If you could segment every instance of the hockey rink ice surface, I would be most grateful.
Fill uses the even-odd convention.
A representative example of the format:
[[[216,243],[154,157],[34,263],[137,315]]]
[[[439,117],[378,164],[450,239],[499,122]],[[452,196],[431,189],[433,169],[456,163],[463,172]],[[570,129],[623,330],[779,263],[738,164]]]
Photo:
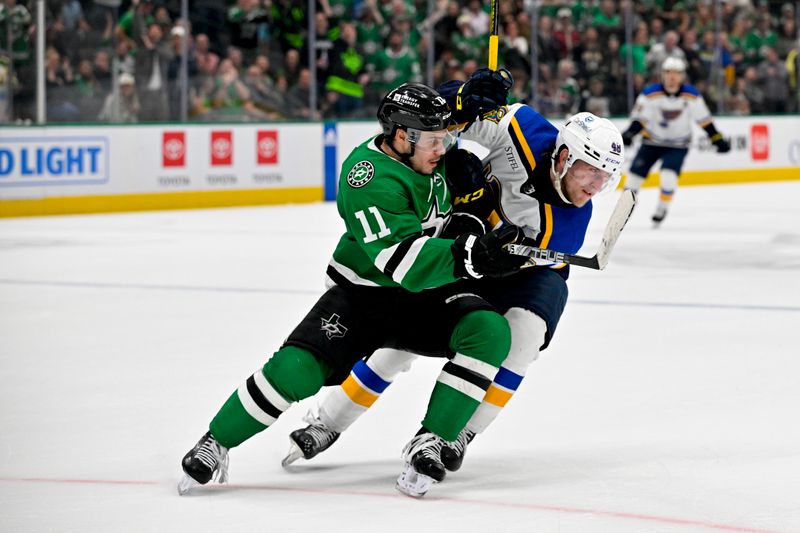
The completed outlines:
[[[0,222],[0,533],[218,532],[489,532],[800,532],[800,181],[769,184],[682,188],[662,229],[650,228],[658,191],[646,189],[604,272],[573,268],[570,300],[552,345],[530,369],[526,381],[493,426],[471,444],[463,467],[418,501],[398,494],[393,485],[401,469],[400,450],[417,430],[442,360],[421,359],[325,454],[284,471],[279,464],[312,399],[292,408],[271,428],[231,452],[230,486],[205,486],[182,498],[175,493],[183,454],[196,442],[225,398],[273,352],[323,291],[325,265],[343,227],[334,204],[9,219]],[[584,249],[591,256],[617,196],[600,197]]]

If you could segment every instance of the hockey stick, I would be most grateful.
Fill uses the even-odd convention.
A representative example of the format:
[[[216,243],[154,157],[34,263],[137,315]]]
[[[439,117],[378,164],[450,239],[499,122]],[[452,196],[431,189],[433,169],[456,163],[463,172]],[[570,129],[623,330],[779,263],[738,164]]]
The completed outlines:
[[[606,226],[599,248],[594,256],[588,257],[564,253],[552,250],[542,249],[525,243],[518,245],[509,245],[508,249],[513,254],[527,256],[531,258],[560,263],[564,263],[599,270],[603,270],[608,263],[610,255],[636,204],[636,193],[631,190],[625,190],[618,201]]]
[[[497,9],[499,0],[491,0],[490,9],[490,25],[491,31],[489,39],[488,68],[496,72],[498,68],[498,51],[499,47],[498,26],[498,16]]]

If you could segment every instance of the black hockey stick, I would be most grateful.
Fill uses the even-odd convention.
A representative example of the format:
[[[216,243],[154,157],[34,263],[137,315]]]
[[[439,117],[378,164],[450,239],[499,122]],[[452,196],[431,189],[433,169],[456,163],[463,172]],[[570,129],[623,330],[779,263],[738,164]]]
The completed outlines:
[[[551,250],[538,248],[534,246],[531,239],[523,239],[523,244],[515,245],[509,245],[509,251],[514,254],[527,256],[536,259],[558,263],[564,263],[599,270],[603,270],[608,263],[610,255],[620,234],[627,222],[636,204],[636,193],[631,190],[625,190],[618,201],[605,229],[600,245],[595,255],[591,257],[580,256]],[[532,243],[526,245],[526,240]]]

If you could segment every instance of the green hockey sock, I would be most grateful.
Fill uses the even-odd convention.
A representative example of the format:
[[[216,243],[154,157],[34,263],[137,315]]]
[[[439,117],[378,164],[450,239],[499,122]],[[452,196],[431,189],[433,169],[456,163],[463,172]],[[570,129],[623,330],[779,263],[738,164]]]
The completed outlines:
[[[270,426],[292,403],[313,395],[321,388],[330,371],[329,367],[306,350],[291,346],[286,346],[275,353],[266,364],[247,379],[228,399],[211,422],[210,431],[218,442],[228,448],[235,447]]]
[[[491,311],[475,311],[463,317],[456,326],[452,335],[450,347],[456,354],[451,361],[445,364],[434,388],[422,425],[446,440],[455,441],[459,433],[463,429],[482,400],[497,371],[499,366],[509,353],[511,337],[508,322],[500,315]]]

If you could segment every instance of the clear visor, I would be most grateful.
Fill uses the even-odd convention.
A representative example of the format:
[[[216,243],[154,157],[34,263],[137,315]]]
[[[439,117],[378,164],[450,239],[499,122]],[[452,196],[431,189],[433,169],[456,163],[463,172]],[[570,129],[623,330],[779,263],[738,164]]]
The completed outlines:
[[[600,169],[582,160],[576,160],[572,165],[568,172],[570,179],[574,180],[581,188],[594,193],[606,190],[616,181],[614,174]]]
[[[446,152],[456,144],[457,138],[454,133],[444,129],[433,131],[422,131],[411,128],[407,128],[408,140],[414,144],[416,150],[427,152]]]

